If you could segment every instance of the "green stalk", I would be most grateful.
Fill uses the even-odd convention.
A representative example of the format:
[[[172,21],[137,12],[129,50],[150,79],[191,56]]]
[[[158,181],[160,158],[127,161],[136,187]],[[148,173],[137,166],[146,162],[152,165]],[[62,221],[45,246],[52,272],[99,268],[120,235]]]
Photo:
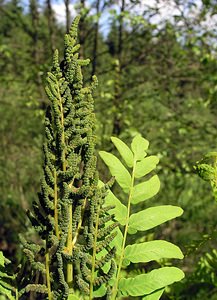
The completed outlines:
[[[57,209],[58,202],[57,185],[57,177],[56,170],[54,170],[54,212],[55,228],[55,233],[58,239],[59,239],[60,235],[59,235],[58,218],[58,207]]]
[[[94,277],[95,269],[96,253],[97,236],[98,231],[99,221],[99,207],[98,209],[96,223],[95,228],[94,245],[93,249],[92,264],[91,276],[90,283],[90,287],[89,300],[92,300],[93,298],[93,289]]]
[[[73,246],[72,241],[72,205],[70,205],[69,208],[69,225],[68,229],[67,246],[67,253],[70,255],[72,255]],[[70,287],[71,287],[73,280],[73,267],[72,263],[68,263],[67,266],[67,282]]]
[[[45,259],[46,275],[46,281],[48,292],[48,300],[52,300],[51,286],[50,279],[49,263],[49,253],[47,249],[46,250]]]
[[[73,223],[72,216],[73,211],[72,206],[72,204],[70,204],[69,207],[69,221],[68,226],[67,245],[67,253],[70,255],[72,255],[73,246],[72,237],[72,221]],[[62,142],[64,146],[66,147],[65,135],[64,128],[64,117],[62,101],[60,91],[58,88],[59,99],[61,115],[61,124],[63,129],[62,136]],[[67,269],[66,280],[70,288],[72,286],[73,278],[73,267],[72,263],[67,263]],[[62,169],[65,173],[66,169],[65,152],[65,148],[64,148],[62,152],[62,163],[63,161]],[[70,187],[72,184],[71,182]]]
[[[123,240],[120,258],[119,261],[118,269],[116,278],[112,291],[111,296],[111,300],[116,300],[116,298],[118,291],[118,286],[120,278],[123,260],[124,258],[124,253],[126,242],[128,230],[130,216],[131,202],[132,195],[135,177],[135,172],[136,160],[134,160],[133,169],[132,171],[131,184],[128,198],[127,211],[126,225],[125,226]]]

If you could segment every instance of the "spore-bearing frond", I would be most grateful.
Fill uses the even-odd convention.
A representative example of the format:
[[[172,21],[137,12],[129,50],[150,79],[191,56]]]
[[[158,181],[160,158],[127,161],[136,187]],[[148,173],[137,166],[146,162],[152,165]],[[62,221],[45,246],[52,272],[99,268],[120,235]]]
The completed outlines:
[[[41,188],[37,202],[33,206],[33,213],[28,213],[31,222],[42,240],[43,251],[31,251],[31,247],[26,243],[26,253],[33,268],[41,268],[46,275],[48,299],[56,299],[67,300],[69,291],[69,286],[74,289],[79,288],[82,293],[86,294],[91,293],[94,286],[101,282],[106,283],[111,276],[113,267],[112,259],[116,250],[109,245],[115,236],[114,230],[117,225],[109,214],[108,209],[103,207],[108,184],[103,189],[98,188],[98,175],[96,167],[97,161],[95,151],[96,137],[94,136],[95,126],[94,103],[92,94],[97,84],[97,79],[94,75],[89,86],[84,86],[83,81],[82,68],[89,63],[88,59],[79,58],[78,50],[80,46],[77,42],[77,28],[80,18],[76,17],[70,30],[65,36],[64,60],[60,64],[58,51],[56,50],[53,57],[53,65],[47,77],[45,90],[50,101],[50,105],[47,109],[45,120],[45,139],[43,148],[44,156],[43,175],[41,181]],[[111,267],[107,274],[102,270],[107,262]],[[39,264],[35,260],[36,255],[42,256]],[[107,254],[96,257],[105,248]]]

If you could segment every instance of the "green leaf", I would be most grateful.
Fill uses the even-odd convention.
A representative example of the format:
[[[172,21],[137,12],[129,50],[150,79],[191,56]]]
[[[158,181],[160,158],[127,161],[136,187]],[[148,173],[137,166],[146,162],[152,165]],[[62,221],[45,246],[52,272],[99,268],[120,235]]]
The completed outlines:
[[[122,204],[116,196],[110,191],[109,190],[108,194],[105,199],[105,205],[108,206],[113,205],[116,207],[110,210],[109,211],[110,214],[114,214],[114,218],[122,225],[125,225],[126,223],[127,214],[127,210],[126,206]]]
[[[129,147],[122,141],[118,138],[114,137],[111,137],[111,139],[113,143],[119,152],[121,156],[129,167],[132,167],[133,165],[133,154]]]
[[[114,245],[116,248],[116,255],[119,256],[121,255],[122,247],[123,239],[123,235],[120,229],[118,228],[116,228],[115,231],[117,231],[117,234],[113,240],[110,244],[111,249]]]
[[[124,296],[141,296],[145,295],[150,294],[155,291],[163,288],[175,282],[179,281],[184,278],[184,274],[183,271],[177,268],[173,267],[162,267],[164,268],[157,269],[150,272],[146,274],[142,274],[137,276],[133,278],[129,278],[125,279],[125,278],[120,279],[119,284],[119,289],[123,295]]]
[[[159,290],[158,290],[150,294],[143,297],[142,300],[159,300],[163,293],[165,289],[164,288]]]
[[[80,298],[78,296],[74,295],[69,295],[67,300],[80,300]]]
[[[0,294],[6,295],[8,298],[8,299],[13,300],[15,300],[15,297],[13,297],[11,291],[7,289],[1,285],[1,281],[0,284]]]
[[[135,156],[135,159],[138,160],[142,160],[146,155],[145,149],[146,150],[147,150],[149,145],[149,142],[140,135],[136,135],[133,140],[131,144],[131,148]]]
[[[131,199],[131,203],[134,204],[144,201],[156,195],[158,192],[160,188],[160,181],[157,175],[155,175],[148,180],[133,187],[132,195]]]
[[[98,289],[93,292],[94,299],[95,298],[99,298],[103,297],[106,293],[107,289],[105,285],[103,283]]]
[[[128,193],[129,190],[131,185],[131,177],[128,171],[120,161],[119,159],[112,154],[109,153],[104,151],[100,151],[99,154],[102,159],[109,168],[110,172],[111,172],[112,176],[115,176],[115,178],[119,185],[120,185],[124,192]]]
[[[159,158],[156,156],[149,156],[136,163],[135,172],[135,176],[136,178],[140,178],[146,175],[152,171],[152,170],[156,168],[156,166],[159,162]]]
[[[125,249],[125,251],[124,258],[128,260],[133,263],[137,263],[141,262],[145,263],[150,261],[157,260],[165,258],[171,258],[182,259],[183,255],[180,249],[175,245],[169,242],[162,240],[153,240],[155,241],[146,242],[132,245],[128,245]]]
[[[168,205],[164,205],[162,206],[158,206],[149,208],[139,212],[131,215],[130,217],[129,224],[129,233],[137,231],[143,231],[151,229],[165,222],[175,218],[183,214],[183,210],[180,207]]]
[[[3,266],[4,268],[4,256],[2,251],[0,251],[0,266]]]
[[[14,279],[15,276],[13,275],[8,275],[7,273],[3,272],[0,271],[0,278],[4,278],[2,277],[7,278]]]

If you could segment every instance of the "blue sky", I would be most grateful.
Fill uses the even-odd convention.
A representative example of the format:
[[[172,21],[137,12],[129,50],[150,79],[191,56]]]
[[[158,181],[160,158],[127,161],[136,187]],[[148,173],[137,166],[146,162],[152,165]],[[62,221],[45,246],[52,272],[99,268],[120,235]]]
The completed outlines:
[[[145,7],[149,6],[150,7],[158,7],[159,12],[156,16],[152,18],[152,22],[159,25],[163,21],[167,20],[171,20],[174,15],[180,15],[180,11],[177,8],[175,4],[175,0],[140,0],[140,4],[136,5],[137,9],[134,9],[134,13],[139,14],[143,11]],[[201,8],[202,4],[202,0],[191,0],[196,5],[190,11],[186,4],[190,2],[189,0],[183,0],[182,3],[181,10],[185,12],[189,18],[194,18],[199,12]],[[52,6],[55,12],[57,19],[60,23],[65,23],[65,9],[64,0],[52,0]],[[100,19],[101,26],[100,26],[105,36],[109,29],[109,17],[110,15],[108,10],[103,13]],[[202,25],[211,29],[212,27],[216,29],[217,17],[215,16],[207,16],[207,20]],[[70,5],[70,9],[72,17],[74,17],[76,13],[75,12],[74,5],[77,0],[72,0]],[[28,6],[28,0],[22,0],[23,5],[27,8]],[[114,5],[113,8],[118,10],[118,5]],[[45,0],[39,0],[41,4],[45,3]],[[94,0],[87,0],[87,3],[90,3]]]

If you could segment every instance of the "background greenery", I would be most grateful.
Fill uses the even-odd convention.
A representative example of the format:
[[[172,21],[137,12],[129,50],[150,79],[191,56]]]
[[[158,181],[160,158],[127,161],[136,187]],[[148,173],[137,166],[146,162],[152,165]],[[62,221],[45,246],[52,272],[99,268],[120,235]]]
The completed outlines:
[[[76,12],[81,14],[80,31],[81,55],[92,59],[90,66],[86,70],[85,79],[87,83],[94,73],[98,76],[99,86],[95,94],[95,104],[97,119],[97,150],[114,151],[109,137],[114,134],[129,143],[137,131],[150,141],[151,147],[150,154],[158,155],[160,159],[158,171],[162,186],[161,191],[155,199],[156,204],[169,204],[180,205],[185,211],[184,216],[162,227],[159,232],[150,233],[145,239],[160,238],[165,238],[182,247],[186,259],[180,265],[186,273],[186,280],[180,284],[168,289],[165,299],[217,299],[217,255],[210,250],[217,247],[216,218],[217,206],[214,200],[208,183],[202,181],[194,172],[193,166],[207,151],[216,150],[217,140],[217,84],[217,39],[216,25],[217,3],[213,0],[161,0],[157,1],[127,0],[93,0],[74,0],[72,4]],[[18,233],[27,231],[29,224],[25,212],[36,198],[39,187],[42,157],[43,127],[44,113],[48,102],[43,87],[44,77],[51,64],[52,51],[56,48],[63,49],[63,35],[68,29],[72,16],[68,0],[63,1],[67,17],[63,23],[59,21],[52,8],[57,2],[32,0],[23,2],[19,0],[0,0],[0,135],[1,139],[0,148],[0,250],[17,265],[21,259],[21,250],[18,245]],[[109,176],[100,159],[98,163],[101,177],[104,181]]]

